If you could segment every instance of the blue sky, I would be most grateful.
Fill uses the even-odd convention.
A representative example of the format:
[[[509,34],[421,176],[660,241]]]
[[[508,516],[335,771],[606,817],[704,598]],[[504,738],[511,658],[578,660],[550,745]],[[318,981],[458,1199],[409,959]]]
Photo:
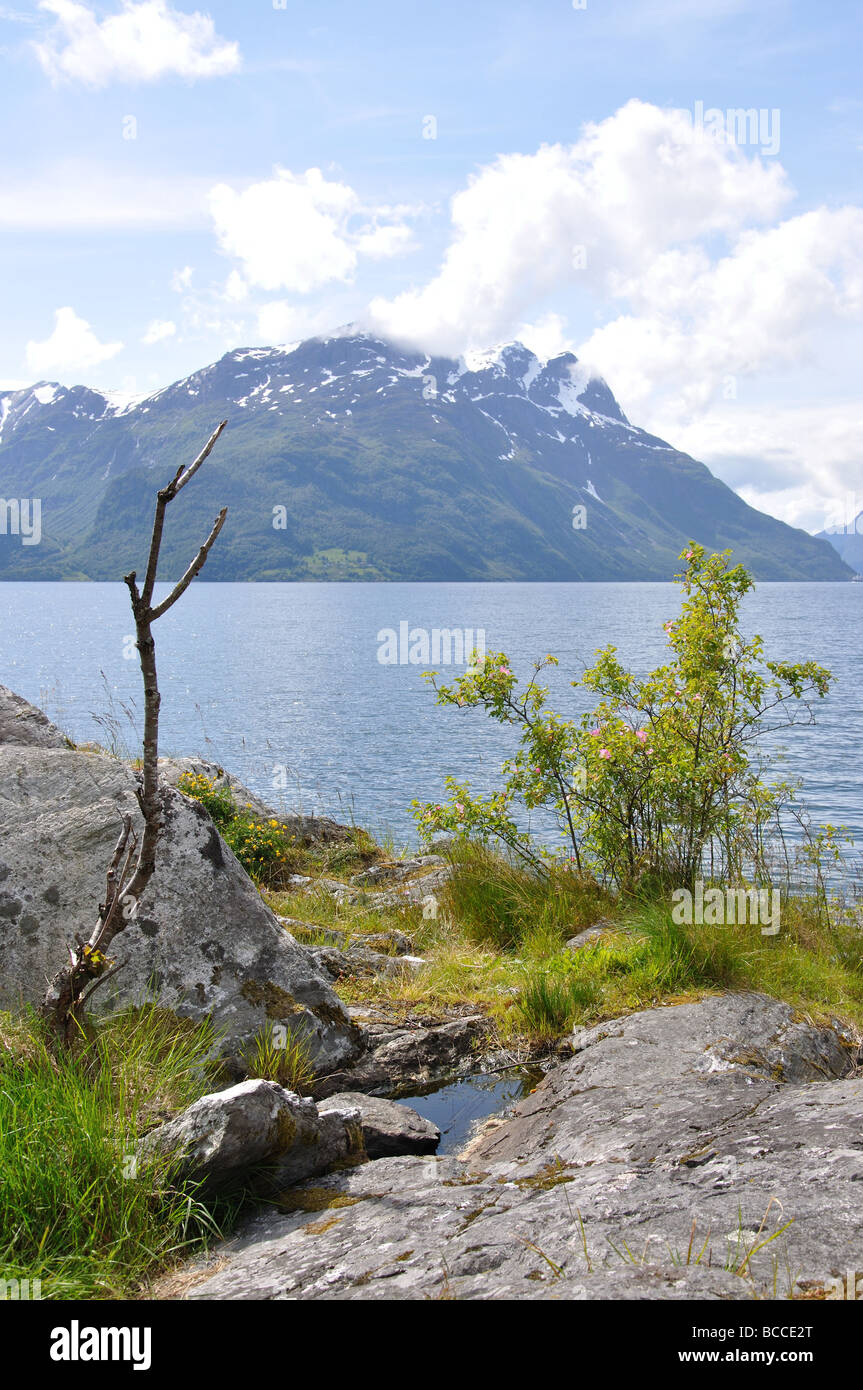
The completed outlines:
[[[544,355],[570,346],[603,373],[632,419],[693,453],[763,509],[816,530],[863,491],[859,369],[863,346],[863,98],[859,77],[863,9],[851,0],[817,6],[792,0],[616,0],[442,3],[232,0],[201,6],[163,0],[0,4],[4,173],[0,194],[3,299],[0,384],[49,379],[145,394],[200,367],[235,346],[295,340],[352,321],[452,354],[519,336]],[[758,124],[735,124],[737,112],[755,111]]]

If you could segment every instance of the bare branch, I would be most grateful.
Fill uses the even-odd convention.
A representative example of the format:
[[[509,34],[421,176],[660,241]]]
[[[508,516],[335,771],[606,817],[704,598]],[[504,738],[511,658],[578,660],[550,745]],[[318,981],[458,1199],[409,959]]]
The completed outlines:
[[[49,983],[41,1011],[57,1042],[70,1045],[87,1035],[83,1027],[84,1007],[96,989],[122,967],[105,970],[105,952],[115,937],[124,930],[155,870],[157,841],[162,827],[158,768],[159,692],[152,624],[181,597],[203,566],[225,520],[227,509],[223,507],[208,537],[184,575],[161,605],[151,607],[167,506],[204,463],[227,423],[223,420],[189,468],[179,468],[169,484],[158,492],[144,587],[139,593],[135,570],[125,576],[136,626],[136,640],[145,694],[142,780],[136,794],[145,825],[139,850],[130,815],[123,816],[123,826],[106,874],[106,901],[100,907],[98,920],[87,943],[76,937],[76,949],[69,948],[70,962]],[[138,852],[134,872],[130,872],[136,848]]]
[[[173,488],[173,497],[187,484],[209,455],[222,432],[228,424],[227,420],[223,420],[219,425],[195,461],[168,486]]]
[[[166,487],[157,493],[157,501],[147,567],[141,599],[144,605],[149,606],[151,602],[155,583],[166,510],[167,506],[195,474],[209,455],[222,432],[227,425],[227,421],[222,421],[211,436],[204,448],[191,465],[184,471],[181,467]]]
[[[149,612],[149,621],[153,622],[163,615],[179,598],[202,568],[211,548],[223,526],[227,513],[227,508],[223,508],[217,518],[209,536],[186,572],[165,600]]]

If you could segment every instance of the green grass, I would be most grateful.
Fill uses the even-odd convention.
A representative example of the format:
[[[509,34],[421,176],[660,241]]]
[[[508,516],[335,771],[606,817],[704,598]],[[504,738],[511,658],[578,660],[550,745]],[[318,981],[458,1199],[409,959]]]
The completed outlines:
[[[784,902],[780,935],[765,938],[757,926],[686,926],[673,923],[670,898],[617,900],[566,871],[552,871],[547,878],[529,874],[481,847],[463,847],[458,851],[456,875],[440,896],[441,911],[436,921],[398,919],[428,963],[417,975],[341,981],[338,990],[351,1001],[386,1002],[393,1007],[432,1011],[468,1004],[493,1016],[504,1041],[544,1046],[579,1024],[591,1024],[633,1011],[728,990],[754,990],[781,999],[814,1018],[836,1017],[863,1031],[863,917],[859,903],[828,912],[815,896],[800,895]],[[359,932],[387,928],[387,914],[378,912],[371,919],[362,904],[347,909],[317,896],[284,907],[290,914]],[[576,953],[564,950],[565,940],[601,919],[614,930]]]
[[[287,1089],[301,1095],[310,1094],[315,1077],[309,1040],[277,1025],[267,1033],[258,1035],[247,1050],[243,1058],[249,1077],[260,1078],[276,1082]]]
[[[149,1005],[105,1023],[87,1054],[52,1056],[35,1019],[0,1015],[0,1278],[41,1279],[43,1299],[99,1299],[134,1295],[150,1277],[217,1232],[219,1218],[227,1219],[229,1209],[199,1202],[193,1186],[173,1183],[169,1159],[137,1172],[133,1154],[138,1135],[214,1087],[206,1059],[213,1042],[211,1032]]]
[[[476,845],[454,846],[449,855],[459,870],[442,895],[443,905],[460,924],[467,938],[481,944],[490,944],[502,949],[518,945],[526,936],[543,930],[562,942],[604,915],[613,900],[598,884],[563,870],[552,870],[547,878],[513,865],[490,850]]]

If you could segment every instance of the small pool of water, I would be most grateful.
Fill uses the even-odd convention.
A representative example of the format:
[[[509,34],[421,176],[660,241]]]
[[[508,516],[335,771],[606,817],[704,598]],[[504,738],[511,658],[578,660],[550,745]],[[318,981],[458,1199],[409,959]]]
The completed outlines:
[[[418,1093],[394,1097],[437,1125],[441,1132],[438,1154],[453,1154],[463,1148],[481,1122],[505,1110],[530,1093],[544,1076],[542,1069],[537,1067],[518,1067],[506,1072],[471,1075],[424,1088]]]

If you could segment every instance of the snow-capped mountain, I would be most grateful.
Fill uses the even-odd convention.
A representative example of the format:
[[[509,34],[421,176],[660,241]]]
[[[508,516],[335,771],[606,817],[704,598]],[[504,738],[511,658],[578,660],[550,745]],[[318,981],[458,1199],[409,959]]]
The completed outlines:
[[[351,329],[285,347],[240,349],[149,397],[134,399],[46,382],[0,397],[0,499],[41,498],[42,542],[25,548],[15,534],[0,534],[0,574],[7,578],[118,577],[142,561],[154,489],[196,451],[222,417],[230,424],[182,510],[177,507],[164,551],[166,577],[182,568],[209,514],[227,503],[230,519],[208,564],[208,579],[378,578],[383,579],[668,579],[683,545],[694,537],[712,548],[729,547],[762,578],[842,578],[848,571],[831,546],[753,510],[703,466],[629,423],[605,382],[591,374],[569,353],[543,362],[518,342],[454,360],[426,355]]]

